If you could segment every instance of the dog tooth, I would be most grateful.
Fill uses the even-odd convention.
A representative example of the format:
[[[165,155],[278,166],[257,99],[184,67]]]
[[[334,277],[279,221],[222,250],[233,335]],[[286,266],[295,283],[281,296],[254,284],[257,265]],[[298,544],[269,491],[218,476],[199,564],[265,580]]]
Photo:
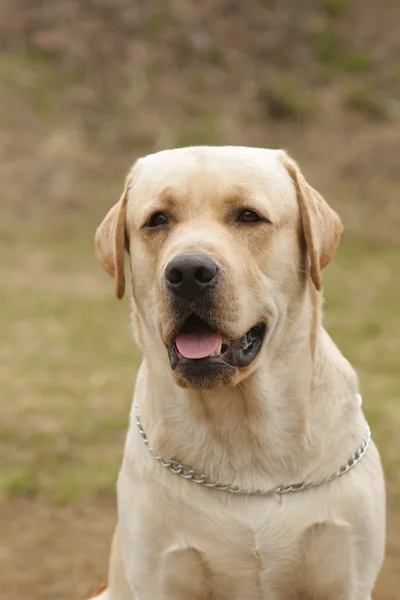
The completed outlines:
[[[209,356],[212,357],[220,356],[222,347],[222,340],[221,341],[218,345],[214,352]]]

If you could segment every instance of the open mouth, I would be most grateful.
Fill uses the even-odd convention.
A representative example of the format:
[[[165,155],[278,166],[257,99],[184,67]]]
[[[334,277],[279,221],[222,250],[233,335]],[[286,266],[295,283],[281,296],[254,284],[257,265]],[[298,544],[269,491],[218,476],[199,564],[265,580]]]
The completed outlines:
[[[239,339],[231,340],[224,338],[222,334],[214,329],[205,321],[196,315],[191,314],[177,335],[174,342],[168,346],[168,351],[171,367],[180,371],[187,379],[189,375],[196,375],[196,380],[200,374],[209,374],[212,379],[219,372],[232,375],[237,367],[246,367],[250,365],[260,351],[266,331],[266,325],[262,323],[256,324]]]

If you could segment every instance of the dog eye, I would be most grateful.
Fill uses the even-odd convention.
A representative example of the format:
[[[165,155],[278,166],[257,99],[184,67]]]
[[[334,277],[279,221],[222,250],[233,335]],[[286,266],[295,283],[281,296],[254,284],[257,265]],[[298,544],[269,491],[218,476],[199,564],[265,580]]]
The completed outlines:
[[[161,226],[166,225],[169,223],[168,219],[164,213],[160,212],[157,212],[153,214],[145,225],[145,227],[150,228],[156,228]]]
[[[264,220],[266,220],[261,218],[259,214],[252,210],[248,209],[244,209],[239,212],[238,217],[238,221],[245,223],[252,223],[260,221]]]

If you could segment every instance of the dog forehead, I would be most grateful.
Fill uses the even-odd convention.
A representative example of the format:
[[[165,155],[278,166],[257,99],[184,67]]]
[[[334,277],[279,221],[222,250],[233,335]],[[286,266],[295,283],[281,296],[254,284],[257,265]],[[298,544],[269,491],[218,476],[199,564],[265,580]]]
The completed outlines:
[[[226,196],[243,194],[243,200],[265,201],[278,215],[287,215],[298,211],[295,189],[291,178],[282,161],[285,152],[278,150],[230,146],[219,147],[203,146],[160,151],[142,158],[136,163],[133,188],[135,198],[140,198],[141,205],[146,198],[154,199],[165,193],[179,197],[197,196],[205,206],[209,197],[215,201],[216,196]]]

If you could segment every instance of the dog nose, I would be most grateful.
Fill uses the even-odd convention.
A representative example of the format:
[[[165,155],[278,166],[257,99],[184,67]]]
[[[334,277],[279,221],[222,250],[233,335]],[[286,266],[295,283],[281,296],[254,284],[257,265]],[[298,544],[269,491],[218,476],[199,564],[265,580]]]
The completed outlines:
[[[190,300],[202,295],[215,286],[218,280],[219,271],[216,262],[204,253],[182,253],[173,258],[167,265],[165,269],[165,278],[166,286],[174,293],[178,296],[186,300]]]

